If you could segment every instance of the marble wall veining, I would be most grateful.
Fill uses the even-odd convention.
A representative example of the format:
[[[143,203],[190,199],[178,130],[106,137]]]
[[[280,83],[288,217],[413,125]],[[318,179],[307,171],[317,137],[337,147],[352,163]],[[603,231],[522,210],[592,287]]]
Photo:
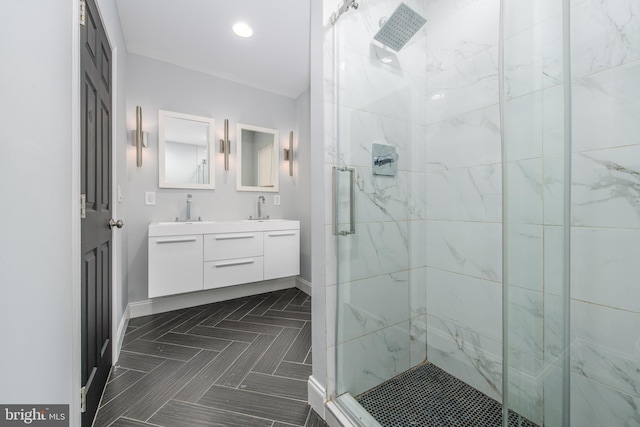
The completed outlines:
[[[427,126],[426,149],[427,153],[426,196],[427,237],[426,244],[427,316],[427,356],[431,362],[493,398],[500,400],[502,384],[501,346],[502,342],[502,263],[501,258],[502,184],[498,65],[499,17],[500,0],[472,0],[461,2],[439,0],[429,2],[427,40]]]
[[[571,194],[571,292],[570,343],[562,343],[562,245],[564,183],[563,148],[562,11],[549,2],[541,2],[534,11],[507,1],[508,22],[505,43],[505,129],[509,192],[506,198],[509,209],[509,301],[510,406],[536,422],[551,426],[561,426],[561,385],[557,378],[566,374],[558,366],[563,347],[568,344],[571,358],[571,426],[639,425],[640,355],[637,348],[640,338],[637,331],[639,309],[637,291],[640,275],[637,264],[639,246],[640,130],[638,126],[640,78],[640,6],[637,1],[583,0],[571,2],[571,91],[572,123]]]
[[[573,128],[571,298],[571,405],[572,425],[591,427],[609,425],[640,426],[640,298],[638,291],[640,280],[640,154],[640,20],[640,3],[634,0],[612,0],[604,1],[584,0],[571,5],[572,49]]]

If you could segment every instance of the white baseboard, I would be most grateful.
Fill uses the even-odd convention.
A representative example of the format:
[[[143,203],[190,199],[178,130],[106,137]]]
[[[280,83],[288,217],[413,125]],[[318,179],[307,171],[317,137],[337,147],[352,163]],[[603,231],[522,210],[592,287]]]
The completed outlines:
[[[112,348],[112,364],[115,365],[119,357],[120,352],[130,317],[130,307],[128,304],[121,319],[113,341],[114,344]]]
[[[296,288],[304,292],[308,295],[311,296],[312,288],[312,284],[304,279],[298,276],[294,279],[296,279]]]
[[[308,402],[312,409],[325,420],[325,411],[325,407],[326,395],[325,388],[311,375],[308,380]]]
[[[295,277],[287,277],[289,278],[276,279],[221,288],[156,298],[130,303],[130,317],[133,318],[207,304],[279,290],[297,287]]]

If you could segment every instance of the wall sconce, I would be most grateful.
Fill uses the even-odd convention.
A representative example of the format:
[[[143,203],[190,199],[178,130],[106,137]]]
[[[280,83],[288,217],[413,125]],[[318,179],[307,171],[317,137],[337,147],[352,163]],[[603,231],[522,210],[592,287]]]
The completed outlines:
[[[293,131],[291,131],[289,135],[289,147],[284,149],[284,160],[289,162],[289,175],[293,177]]]
[[[224,139],[220,139],[220,148],[219,152],[224,154],[224,167],[225,171],[229,171],[229,164],[230,146],[228,126],[228,119],[225,119],[224,126]]]
[[[142,147],[148,147],[148,132],[143,132],[142,127],[142,114],[141,107],[137,105],[136,110],[136,129],[132,131],[133,137],[133,144],[136,148],[136,166],[141,168],[142,164]]]

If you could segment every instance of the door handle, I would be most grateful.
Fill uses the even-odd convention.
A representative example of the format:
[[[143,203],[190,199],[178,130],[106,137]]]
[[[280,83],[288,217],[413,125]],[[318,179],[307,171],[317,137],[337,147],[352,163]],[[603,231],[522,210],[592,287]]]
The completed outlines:
[[[355,234],[355,168],[350,168],[345,166],[339,167],[333,166],[333,234],[343,236]],[[349,196],[350,214],[349,219],[350,225],[349,230],[339,230],[338,203],[339,205],[337,182],[338,181],[337,177],[339,172],[348,172],[350,175],[350,183]]]
[[[216,268],[232,266],[244,265],[248,264],[252,264],[256,261],[252,259],[244,259],[246,260],[241,260],[235,261],[216,263],[215,266]]]
[[[112,218],[111,218],[108,225],[109,227],[109,229],[114,229],[112,228],[117,227],[118,229],[122,228],[124,224],[122,220],[117,220],[117,221]]]
[[[216,236],[215,235],[215,240],[230,240],[243,239],[254,238],[256,234],[241,234],[243,235]]]
[[[181,243],[194,242],[198,240],[195,238],[180,238],[182,239],[162,240],[157,240],[156,243],[159,244]]]

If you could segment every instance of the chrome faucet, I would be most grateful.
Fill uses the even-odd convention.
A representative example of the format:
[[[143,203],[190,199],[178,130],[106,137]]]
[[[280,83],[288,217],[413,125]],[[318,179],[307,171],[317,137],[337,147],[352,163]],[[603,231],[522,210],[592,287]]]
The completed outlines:
[[[261,195],[261,196],[258,197],[257,208],[258,206],[258,220],[263,219],[264,219],[262,216],[262,206],[265,202],[265,197]]]
[[[191,221],[191,210],[192,196],[191,194],[187,194],[187,199],[186,220],[187,222]]]

